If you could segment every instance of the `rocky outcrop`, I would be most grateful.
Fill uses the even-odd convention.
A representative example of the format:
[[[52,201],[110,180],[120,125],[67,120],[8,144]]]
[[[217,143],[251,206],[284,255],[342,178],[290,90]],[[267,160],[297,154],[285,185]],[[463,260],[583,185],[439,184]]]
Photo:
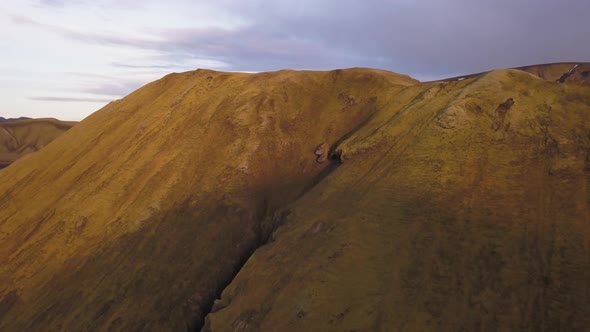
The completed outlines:
[[[314,152],[317,157],[316,160],[318,163],[322,163],[328,160],[329,156],[329,147],[327,143],[323,143],[319,145],[318,145],[315,150]]]

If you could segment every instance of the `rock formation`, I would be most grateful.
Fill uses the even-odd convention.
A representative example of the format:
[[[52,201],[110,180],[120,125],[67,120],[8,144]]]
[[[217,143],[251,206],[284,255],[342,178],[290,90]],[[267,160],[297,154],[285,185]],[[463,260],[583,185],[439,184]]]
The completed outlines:
[[[328,160],[329,156],[329,147],[327,143],[323,143],[319,145],[318,145],[315,150],[314,152],[317,157],[316,161],[319,163],[322,163]]]

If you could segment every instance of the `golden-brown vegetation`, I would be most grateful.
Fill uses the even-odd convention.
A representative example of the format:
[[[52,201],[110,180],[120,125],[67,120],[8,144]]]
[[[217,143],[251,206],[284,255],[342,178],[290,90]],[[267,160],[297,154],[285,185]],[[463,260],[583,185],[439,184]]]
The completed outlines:
[[[27,159],[0,172],[0,330],[154,330],[191,330],[204,326],[204,331],[543,331],[583,331],[590,323],[590,140],[590,87],[548,81],[519,70],[499,70],[458,81],[423,83],[392,73],[365,68],[324,72],[285,71],[256,74],[219,73],[205,70],[169,75],[100,110]],[[330,145],[331,162],[317,163],[316,147]],[[223,296],[210,307],[223,288]]]

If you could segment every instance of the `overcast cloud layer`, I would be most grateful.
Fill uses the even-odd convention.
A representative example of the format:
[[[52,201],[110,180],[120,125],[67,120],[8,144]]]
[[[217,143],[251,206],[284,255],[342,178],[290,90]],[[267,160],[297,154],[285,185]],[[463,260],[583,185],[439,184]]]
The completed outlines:
[[[207,1],[171,0],[167,1],[95,0],[3,0],[0,9],[0,117],[31,116],[80,120],[109,101],[120,98],[144,84],[168,73],[203,68],[231,71],[263,71],[283,69],[328,69],[352,67],[376,67],[406,74],[422,80],[428,80],[494,69],[541,63],[573,61],[590,61],[590,46],[588,42],[590,1],[586,0],[390,0],[343,0],[253,1],[225,0]]]

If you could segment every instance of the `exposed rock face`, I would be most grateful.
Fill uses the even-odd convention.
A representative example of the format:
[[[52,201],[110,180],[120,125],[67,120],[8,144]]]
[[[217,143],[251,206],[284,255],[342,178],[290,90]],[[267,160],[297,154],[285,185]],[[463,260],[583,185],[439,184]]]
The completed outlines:
[[[466,113],[464,108],[458,105],[454,105],[446,109],[437,115],[436,121],[439,126],[444,129],[452,129],[456,127],[462,123],[466,115],[464,114]]]
[[[453,82],[420,83],[402,75],[366,69],[325,72],[223,73],[202,70],[167,76],[98,111],[45,148],[0,173],[0,330],[117,330],[300,331],[584,331],[590,324],[590,242],[590,87],[544,80],[519,70],[499,70]],[[310,151],[320,159],[331,150],[347,163],[317,163]]]
[[[315,150],[314,152],[317,157],[316,161],[319,163],[322,163],[328,160],[329,156],[329,147],[327,143],[323,143],[319,145],[318,145]]]
[[[514,104],[514,100],[512,98],[508,98],[505,102],[501,103],[496,109],[494,114],[495,120],[493,126],[493,128],[496,132],[502,128],[508,130],[510,126],[510,122],[507,122],[506,119],[508,112]]]

